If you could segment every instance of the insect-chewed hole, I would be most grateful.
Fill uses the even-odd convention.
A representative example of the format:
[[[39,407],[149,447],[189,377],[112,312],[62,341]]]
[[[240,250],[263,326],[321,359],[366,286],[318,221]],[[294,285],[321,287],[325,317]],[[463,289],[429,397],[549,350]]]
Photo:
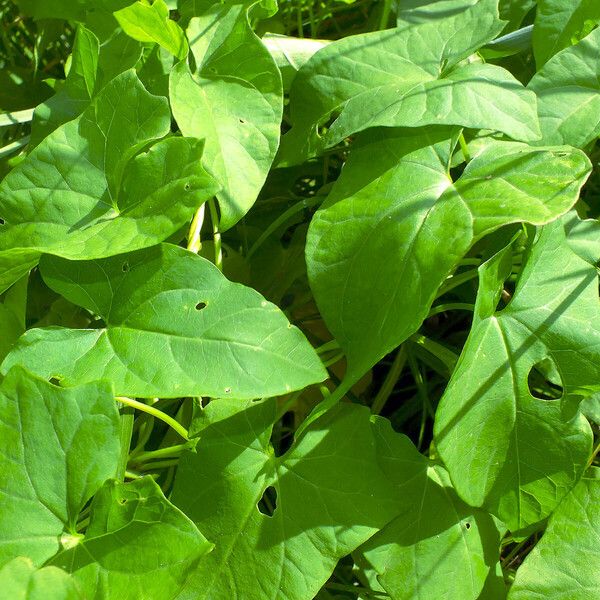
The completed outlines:
[[[468,530],[472,527],[471,526],[470,522],[466,522],[465,525],[464,524],[466,530]]]
[[[231,391],[231,387],[226,387],[224,390],[224,391],[226,394],[230,394],[232,390]]]
[[[195,309],[199,311],[205,308],[206,308],[207,304],[206,302],[200,301],[195,305]]]
[[[5,224],[5,220],[4,219],[0,217],[0,225],[4,225]]]
[[[62,376],[58,375],[53,375],[55,376],[51,376],[48,380],[52,385],[59,386],[61,385],[61,382]]]
[[[532,366],[529,372],[527,381],[530,394],[535,398],[542,400],[559,400],[563,395],[563,388],[559,373],[552,359],[548,357]]]
[[[121,498],[120,497],[119,502],[121,505],[125,505],[127,503],[127,499],[125,498]]]
[[[239,123],[241,124],[245,124],[245,120],[241,118],[239,118]]]
[[[189,191],[191,188],[191,186],[187,181],[184,185],[184,187],[185,191]]]
[[[265,490],[262,496],[257,505],[258,511],[264,515],[270,517],[272,517],[277,507],[277,493],[275,487],[269,485]]]
[[[123,263],[122,267],[122,271],[125,272],[129,272],[130,270],[130,266],[128,262],[127,261]]]

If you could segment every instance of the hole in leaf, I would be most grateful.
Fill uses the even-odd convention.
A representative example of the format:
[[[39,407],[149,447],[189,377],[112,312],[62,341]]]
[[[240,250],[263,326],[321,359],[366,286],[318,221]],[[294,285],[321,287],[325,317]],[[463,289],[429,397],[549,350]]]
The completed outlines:
[[[245,120],[241,118],[239,118],[239,122],[242,124],[245,124]]]
[[[471,528],[471,524],[468,522],[466,522],[465,525],[465,529],[469,530]]]
[[[203,309],[207,306],[207,303],[201,301],[196,304],[195,309],[199,311]]]
[[[130,266],[128,262],[124,262],[122,266],[122,271],[125,272],[129,272],[130,268]]]
[[[185,191],[189,191],[191,188],[190,184],[186,182],[184,185],[184,187]]]
[[[60,384],[62,377],[59,375],[54,375],[49,378],[49,383],[53,384],[52,385],[58,386],[62,385]]]
[[[2,218],[0,218],[0,225],[4,225],[5,224],[5,220]]]
[[[230,387],[226,387],[224,391],[227,394],[231,393],[231,389]]]
[[[257,505],[259,512],[268,517],[272,517],[277,507],[277,494],[276,489],[272,486],[268,486],[265,490],[260,500]]]
[[[554,361],[548,357],[532,366],[527,378],[528,387],[530,394],[535,398],[542,400],[557,400],[561,398],[563,394],[562,382]]]
[[[120,498],[119,501],[120,504],[123,505],[127,503],[127,499],[125,498]]]

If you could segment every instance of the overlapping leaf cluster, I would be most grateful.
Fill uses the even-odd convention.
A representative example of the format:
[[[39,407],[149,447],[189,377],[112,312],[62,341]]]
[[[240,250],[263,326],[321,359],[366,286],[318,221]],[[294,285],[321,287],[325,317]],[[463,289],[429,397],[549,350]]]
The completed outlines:
[[[339,9],[319,2],[320,20],[298,3],[296,36],[280,34],[276,4],[193,0],[15,1],[14,14],[37,32],[32,70],[44,69],[44,44],[74,32],[63,80],[36,81],[36,105],[27,79],[0,122],[14,139],[0,153],[5,175],[0,185],[0,588],[9,598],[189,600],[379,598],[523,599],[537,597],[587,600],[599,592],[600,481],[596,461],[600,390],[599,217],[596,140],[600,134],[600,11],[587,0],[450,0],[371,3],[378,26],[334,40],[305,39],[307,13],[313,35]],[[5,59],[5,68],[18,80],[15,60]]]

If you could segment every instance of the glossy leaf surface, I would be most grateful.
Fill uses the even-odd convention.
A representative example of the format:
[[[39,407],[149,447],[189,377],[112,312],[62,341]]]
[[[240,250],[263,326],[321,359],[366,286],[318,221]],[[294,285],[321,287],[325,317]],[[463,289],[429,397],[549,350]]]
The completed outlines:
[[[574,203],[589,171],[588,159],[582,154],[566,148],[531,149],[524,145],[508,143],[493,144],[473,158],[454,183],[447,172],[452,145],[446,130],[436,135],[379,130],[363,138],[363,142],[352,154],[326,202],[313,218],[307,241],[307,260],[310,282],[321,312],[329,328],[345,351],[349,364],[349,377],[359,377],[378,360],[416,331],[427,315],[440,286],[475,240],[507,223],[526,221],[541,224],[550,221],[568,210]]]
[[[100,379],[110,379],[119,395],[146,397],[201,396],[247,398],[278,395],[320,381],[327,376],[318,357],[301,332],[290,324],[281,311],[252,289],[228,281],[209,261],[176,246],[164,245],[100,261],[74,262],[48,257],[40,265],[47,283],[73,302],[103,317],[106,326],[97,329],[77,330],[64,328],[30,329],[3,364],[5,372],[12,364],[20,364],[46,377],[56,377],[65,385]]]
[[[600,587],[600,576],[597,566],[600,561],[600,547],[598,543],[600,532],[600,469],[592,468],[582,479],[574,489],[563,501],[551,518],[543,538],[527,558],[518,573],[509,595],[509,600],[525,600],[541,598],[556,600],[586,600],[594,596]]]
[[[202,163],[223,188],[217,195],[221,212],[221,228],[228,229],[240,220],[252,206],[264,182],[278,147],[283,99],[281,76],[272,56],[250,28],[246,7],[242,4],[231,6],[216,5],[202,16],[191,20],[187,34],[197,67],[193,73],[185,62],[179,63],[172,72],[170,83],[170,100],[175,118],[185,136],[207,138]]]
[[[39,567],[59,549],[59,538],[65,529],[73,531],[80,511],[106,479],[115,475],[120,452],[118,414],[110,386],[105,383],[96,383],[65,390],[30,375],[16,367],[5,378],[0,389],[1,439],[0,499],[3,509],[0,513],[0,565],[19,555],[28,556]]]
[[[139,153],[147,145],[168,133],[170,122],[167,100],[147,93],[133,71],[127,71],[113,80],[79,118],[60,127],[44,140],[20,165],[13,169],[0,185],[0,257],[7,261],[20,259],[22,253],[46,252],[76,259],[110,256],[124,251],[156,244],[175,231],[190,219],[199,205],[215,192],[214,183],[199,164],[203,143],[194,139],[168,138]]]
[[[140,598],[159,598],[167,600],[174,598],[183,585],[189,573],[213,546],[204,538],[191,521],[165,498],[157,484],[149,477],[125,484],[109,480],[97,493],[92,504],[92,516],[84,538],[77,544],[59,554],[52,560],[52,564],[60,567],[71,574],[87,598],[107,600],[136,600]]]
[[[592,434],[588,422],[577,410],[581,397],[599,388],[598,345],[600,341],[597,273],[594,264],[600,254],[600,241],[598,229],[572,218],[558,221],[544,228],[532,248],[520,277],[514,296],[506,308],[497,312],[496,307],[509,266],[509,248],[481,267],[479,291],[474,324],[460,360],[437,410],[435,431],[437,447],[458,492],[470,505],[487,507],[512,529],[524,528],[547,517],[575,484],[585,468],[591,450]],[[563,392],[558,399],[536,397],[528,384],[530,371],[548,361],[559,371]]]
[[[543,136],[540,143],[553,144],[568,144],[578,147],[583,147],[600,135],[600,119],[598,115],[600,102],[600,68],[597,58],[600,48],[600,29],[596,29],[579,43],[560,52],[550,59],[537,73],[529,83],[528,88],[537,94],[540,122]]]
[[[202,563],[180,598],[231,598],[237,589],[244,589],[249,599],[266,597],[263,590],[278,590],[287,599],[302,599],[312,597],[329,576],[338,559],[357,547],[398,514],[410,521],[411,504],[415,494],[423,498],[422,511],[430,516],[438,509],[436,501],[424,496],[428,485],[435,485],[436,477],[429,481],[428,462],[417,453],[406,437],[397,435],[380,419],[370,420],[368,410],[353,405],[340,405],[306,431],[297,443],[282,457],[274,457],[269,442],[275,409],[271,402],[239,404],[228,400],[217,400],[201,413],[195,427],[201,437],[195,453],[183,456],[172,500],[185,511],[209,537],[219,535],[220,543]],[[276,491],[276,505],[271,516],[262,514],[258,506],[265,490],[270,487]],[[487,569],[482,562],[480,573],[472,575],[481,585]],[[498,533],[486,531],[487,543],[493,544]],[[426,532],[415,532],[414,542],[426,537]],[[474,545],[479,534],[473,530]]]
[[[449,11],[447,18],[415,24],[409,22],[397,29],[348,37],[331,44],[314,55],[299,71],[291,91],[291,116],[293,129],[283,138],[281,156],[283,163],[293,164],[341,141],[348,136],[371,127],[416,127],[438,125],[458,125],[471,128],[496,130],[516,139],[530,141],[540,138],[536,115],[536,99],[508,72],[494,65],[464,61],[477,49],[492,39],[502,30],[503,24],[497,17],[497,0],[484,0],[458,11]],[[325,130],[319,134],[319,126],[326,126]]]

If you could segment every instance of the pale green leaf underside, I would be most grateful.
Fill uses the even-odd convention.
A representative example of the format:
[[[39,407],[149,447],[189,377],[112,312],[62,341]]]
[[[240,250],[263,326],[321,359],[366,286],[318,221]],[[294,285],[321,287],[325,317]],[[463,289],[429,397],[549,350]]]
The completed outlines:
[[[62,552],[52,560],[50,564],[60,567],[71,574],[89,600],[137,600],[141,598],[170,600],[176,596],[193,568],[213,548],[190,520],[167,500],[159,487],[149,476],[126,484],[108,480],[93,499],[91,518],[83,540],[72,548]]]
[[[111,81],[82,115],[60,127],[35,148],[25,160],[9,173],[0,185],[0,260],[14,266],[19,273],[33,262],[36,253],[46,252],[75,259],[109,256],[160,242],[190,220],[198,206],[217,190],[213,181],[200,166],[202,143],[194,139],[171,138],[160,141],[134,158],[137,153],[153,141],[168,134],[170,124],[170,115],[166,99],[149,95],[133,71],[127,71]]]
[[[24,557],[17,557],[0,569],[0,588],[5,598],[12,600],[84,600],[84,596],[79,591],[74,580],[68,574],[56,567],[45,567],[38,570],[29,559]]]
[[[276,406],[271,402],[238,404],[232,400],[216,400],[201,413],[195,427],[199,432],[200,440],[195,452],[184,455],[180,464],[172,500],[185,511],[205,534],[216,541],[216,548],[200,565],[179,600],[228,600],[242,589],[246,600],[303,600],[314,597],[333,570],[338,560],[373,535],[395,516],[409,511],[415,497],[422,497],[428,474],[428,461],[417,452],[407,438],[394,433],[383,419],[371,420],[367,409],[353,405],[339,405],[305,432],[297,443],[282,457],[274,458],[269,441]],[[274,486],[277,492],[276,509],[271,517],[259,513],[257,505],[267,486]],[[426,502],[422,511],[427,514],[436,507]]]
[[[253,205],[266,178],[278,147],[283,103],[283,93],[280,73],[272,57],[248,24],[247,7],[241,4],[233,6],[216,6],[202,16],[191,20],[187,33],[198,68],[196,73],[191,72],[186,62],[179,63],[170,74],[170,97],[173,113],[184,136],[207,138],[202,163],[220,184],[221,190],[217,195],[221,212],[221,227],[226,230],[236,224]]]
[[[407,23],[398,29],[347,37],[329,45],[315,54],[298,72],[291,91],[291,110],[292,130],[283,137],[281,155],[282,163],[292,164],[315,154],[352,134],[374,126],[398,127],[418,127],[426,125],[456,125],[478,129],[498,130],[516,139],[527,141],[539,138],[535,96],[529,92],[507,71],[492,65],[461,62],[499,33],[504,25],[497,17],[497,0],[484,0],[458,11],[449,11],[447,18],[417,24]],[[332,117],[337,117],[321,137],[317,127],[324,124]]]
[[[552,516],[542,539],[534,548],[518,571],[509,595],[509,600],[589,600],[597,596],[600,585],[600,543],[600,469],[592,468],[564,500]]]
[[[0,565],[16,556],[25,555],[39,566],[58,551],[60,534],[67,528],[74,528],[80,510],[107,478],[115,475],[120,452],[119,435],[119,419],[111,388],[107,383],[96,383],[65,390],[33,377],[19,368],[14,368],[5,378],[0,389],[0,506]]]
[[[527,87],[538,95],[538,107],[542,138],[539,144],[567,144],[577,147],[584,147],[600,135],[600,62],[597,58],[600,54],[600,28],[597,28],[579,43],[560,52],[551,58],[530,81]]]
[[[565,218],[545,227],[535,243],[521,274],[515,294],[508,307],[497,313],[491,298],[498,297],[504,278],[500,276],[488,277],[502,258],[502,253],[482,267],[475,322],[458,365],[437,410],[435,424],[436,446],[449,471],[457,491],[471,505],[484,506],[514,530],[536,523],[549,515],[582,474],[591,450],[592,436],[589,424],[576,409],[581,396],[600,388],[600,339],[597,274],[594,265],[581,256],[579,234],[584,226],[583,238],[593,242],[596,259],[600,254],[599,231]],[[534,398],[527,385],[530,369],[549,358],[556,367],[562,381],[563,397],[556,400]],[[565,227],[572,231],[570,236],[565,235]]]
[[[20,364],[46,377],[58,377],[64,385],[109,378],[118,394],[142,397],[201,396],[247,398],[279,395],[322,380],[327,376],[320,360],[300,330],[291,326],[282,312],[251,288],[228,281],[211,262],[179,247],[164,244],[152,248],[103,260],[73,262],[47,256],[42,260],[41,269],[46,282],[69,300],[103,317],[106,324],[105,328],[82,330],[57,328],[31,329],[23,336],[3,365],[5,372],[12,364]]]
[[[543,224],[557,217],[572,207],[589,172],[589,161],[583,153],[567,148],[532,149],[522,144],[508,142],[492,144],[474,158],[454,184],[447,174],[451,144],[448,130],[429,135],[405,130],[376,130],[366,136],[353,152],[326,202],[311,221],[306,249],[309,278],[318,305],[328,327],[345,351],[349,362],[349,377],[358,377],[417,330],[428,313],[439,287],[475,240],[505,224],[521,221]]]

